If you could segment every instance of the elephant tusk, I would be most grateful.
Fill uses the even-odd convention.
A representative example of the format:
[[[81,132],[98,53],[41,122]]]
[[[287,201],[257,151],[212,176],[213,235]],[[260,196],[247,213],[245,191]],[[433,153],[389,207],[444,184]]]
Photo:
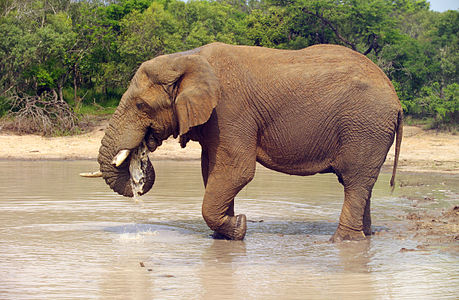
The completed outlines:
[[[102,172],[100,171],[96,171],[92,172],[88,172],[80,173],[79,175],[83,177],[102,177]]]
[[[115,167],[119,167],[125,160],[129,155],[131,150],[124,149],[126,150],[120,150],[117,155],[113,158],[112,163]]]

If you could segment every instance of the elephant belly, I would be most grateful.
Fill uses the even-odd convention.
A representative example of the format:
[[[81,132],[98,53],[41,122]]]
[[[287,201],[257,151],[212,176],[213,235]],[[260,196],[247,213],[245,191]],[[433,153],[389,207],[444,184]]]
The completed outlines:
[[[300,175],[304,176],[319,173],[332,172],[331,163],[333,160],[331,153],[325,153],[322,147],[316,147],[302,143],[294,145],[289,145],[285,143],[276,144],[262,139],[257,148],[257,161],[267,168],[291,175]]]

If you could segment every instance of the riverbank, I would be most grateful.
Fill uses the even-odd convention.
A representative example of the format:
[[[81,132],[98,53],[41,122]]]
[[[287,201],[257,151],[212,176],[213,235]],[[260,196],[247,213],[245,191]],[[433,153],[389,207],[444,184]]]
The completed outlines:
[[[459,174],[459,136],[444,132],[438,132],[435,130],[423,130],[422,128],[413,126],[404,126],[404,130],[398,169],[399,171],[416,172],[436,172],[448,174]],[[392,168],[395,151],[394,144],[389,152],[385,163],[384,168]]]
[[[98,151],[107,123],[105,121],[94,127],[90,132],[81,135],[58,137],[44,137],[36,135],[18,135],[6,132],[0,132],[0,159],[7,160],[93,160],[97,158]],[[431,130],[427,131],[415,126],[405,126],[398,170],[412,172],[437,172],[449,174],[459,174],[459,135],[454,135]],[[189,142],[186,148],[182,149],[177,140],[169,139],[152,154],[152,158],[158,160],[195,160],[200,159],[200,147],[198,143]],[[388,170],[392,168],[394,152],[393,146],[388,155],[384,168]]]
[[[102,121],[87,133],[72,136],[54,137],[45,137],[37,135],[19,135],[9,132],[0,132],[0,159],[7,160],[96,160],[103,135],[108,123],[107,121]],[[189,142],[185,150],[181,148],[177,140],[169,139],[151,155],[153,159],[162,160],[195,160],[200,159],[201,150],[199,143]]]

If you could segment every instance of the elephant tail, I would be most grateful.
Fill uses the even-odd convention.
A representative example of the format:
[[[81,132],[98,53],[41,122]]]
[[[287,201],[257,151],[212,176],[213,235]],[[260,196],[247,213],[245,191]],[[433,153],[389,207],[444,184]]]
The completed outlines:
[[[399,157],[401,145],[403,132],[403,112],[401,109],[398,114],[398,117],[396,131],[395,154],[394,161],[392,176],[390,182],[390,186],[394,187],[395,178]]]

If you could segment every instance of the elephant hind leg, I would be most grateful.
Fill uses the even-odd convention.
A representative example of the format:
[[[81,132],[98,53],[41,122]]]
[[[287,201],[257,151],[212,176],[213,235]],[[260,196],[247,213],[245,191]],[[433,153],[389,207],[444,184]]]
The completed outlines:
[[[363,231],[366,236],[368,236],[372,235],[371,224],[371,217],[370,206],[371,200],[370,202],[371,195],[371,191],[370,194],[367,200],[366,201],[363,218]]]
[[[367,194],[365,190],[361,188],[345,188],[345,198],[340,217],[338,227],[330,241],[337,242],[344,240],[360,240],[365,239],[365,235],[363,231],[364,228],[363,223],[363,217],[367,198]]]
[[[375,182],[379,173],[379,168],[370,169],[373,170],[365,175],[365,170],[369,171],[368,168],[362,167],[358,171],[352,172],[352,177],[347,174],[343,174],[341,182],[344,187],[344,201],[339,221],[338,228],[330,240],[334,242],[345,240],[360,240],[365,239],[365,236],[371,235],[371,226],[370,203],[371,193]]]
[[[340,216],[339,225],[331,240],[336,241],[348,239],[351,240],[357,240],[364,239],[366,235],[371,235],[371,227],[370,204],[371,193],[392,142],[391,136],[376,138],[379,137],[375,135],[364,140],[365,142],[356,142],[348,145],[341,150],[342,155],[333,163],[333,168],[344,188],[345,195],[342,211]]]

